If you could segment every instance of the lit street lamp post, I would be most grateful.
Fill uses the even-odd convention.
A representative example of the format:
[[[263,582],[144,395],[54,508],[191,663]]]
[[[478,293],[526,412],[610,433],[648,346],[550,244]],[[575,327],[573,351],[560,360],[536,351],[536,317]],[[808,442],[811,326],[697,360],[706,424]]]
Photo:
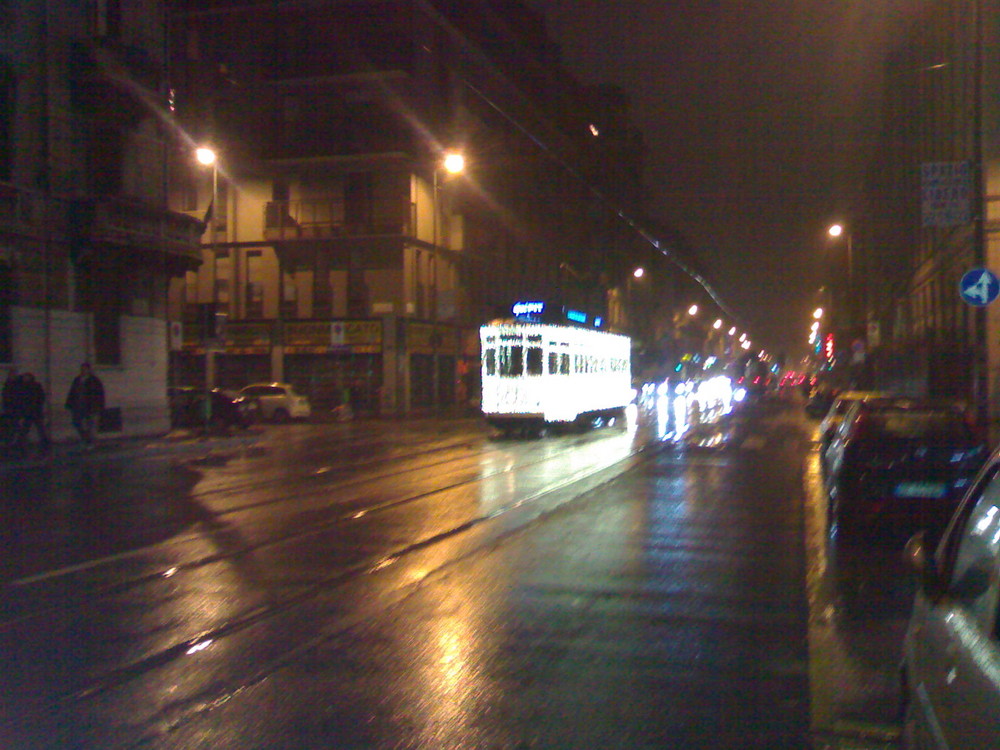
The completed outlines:
[[[440,290],[438,286],[438,279],[437,268],[439,261],[438,253],[439,231],[439,223],[441,214],[440,197],[440,185],[439,174],[442,169],[448,174],[453,176],[462,173],[465,167],[464,155],[456,152],[446,152],[440,164],[435,166],[433,170],[433,214],[432,227],[431,274],[430,284],[433,294],[433,309],[430,314],[435,322],[439,319],[440,307]],[[434,407],[440,405],[440,361],[435,347],[433,360],[432,385],[432,398]]]
[[[440,196],[440,185],[439,174],[442,169],[448,174],[453,176],[462,173],[465,167],[464,155],[456,152],[446,152],[440,164],[435,166],[433,172],[433,209],[432,232],[432,270],[431,287],[434,291],[435,301],[432,317],[436,320],[438,315],[437,261],[439,234],[439,224],[441,215]]]
[[[855,284],[853,268],[853,234],[840,224],[836,223],[829,227],[828,234],[831,238],[837,239],[846,235],[846,245],[847,279],[845,299],[846,303],[846,320],[849,329],[853,324],[855,317]]]
[[[205,395],[204,412],[206,433],[209,429],[212,413],[211,393],[215,380],[215,341],[217,278],[217,223],[214,216],[218,194],[218,173],[217,154],[213,149],[206,147],[197,148],[195,155],[198,162],[204,166],[212,166],[212,195],[210,205],[206,215],[210,223],[211,279],[210,306],[201,324],[207,328],[211,319],[211,335],[204,331],[205,360]]]

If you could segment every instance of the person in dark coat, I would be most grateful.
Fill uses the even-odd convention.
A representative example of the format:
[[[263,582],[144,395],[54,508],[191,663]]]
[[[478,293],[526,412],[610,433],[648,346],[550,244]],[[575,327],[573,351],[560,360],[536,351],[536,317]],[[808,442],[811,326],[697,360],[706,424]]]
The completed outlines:
[[[35,426],[39,439],[39,448],[44,453],[48,451],[49,442],[44,423],[44,406],[46,395],[43,387],[34,377],[30,371],[20,375],[20,385],[17,392],[20,399],[19,420],[16,443],[23,448],[27,448],[29,441],[30,427]]]
[[[73,424],[84,443],[91,446],[94,442],[95,426],[95,420],[104,408],[104,390],[103,385],[99,378],[91,372],[90,363],[82,363],[80,373],[74,378],[66,400],[65,407],[71,411]]]

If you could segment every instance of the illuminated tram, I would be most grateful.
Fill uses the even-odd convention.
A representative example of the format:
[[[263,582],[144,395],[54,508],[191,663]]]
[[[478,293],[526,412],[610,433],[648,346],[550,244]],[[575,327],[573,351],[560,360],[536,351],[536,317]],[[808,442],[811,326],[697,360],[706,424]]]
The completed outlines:
[[[494,321],[480,328],[482,361],[482,411],[486,420],[505,433],[536,430],[552,425],[587,425],[599,419],[608,421],[624,418],[624,411],[633,398],[631,386],[631,340],[626,336],[579,326],[514,318]]]

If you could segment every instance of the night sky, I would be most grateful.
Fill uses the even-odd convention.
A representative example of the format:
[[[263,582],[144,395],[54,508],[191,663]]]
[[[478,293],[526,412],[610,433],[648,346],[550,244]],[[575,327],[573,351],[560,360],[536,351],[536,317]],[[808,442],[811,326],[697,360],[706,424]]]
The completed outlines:
[[[863,164],[877,130],[882,55],[905,22],[907,0],[525,0],[545,14],[550,35],[561,46],[564,65],[584,83],[615,83],[632,97],[634,121],[644,134],[647,150],[646,181],[650,189],[649,213],[679,229],[690,240],[724,303],[741,317],[758,344],[793,355],[804,354],[810,319],[823,281],[824,253],[837,251],[824,232],[833,221],[850,222],[851,197],[862,180]]]

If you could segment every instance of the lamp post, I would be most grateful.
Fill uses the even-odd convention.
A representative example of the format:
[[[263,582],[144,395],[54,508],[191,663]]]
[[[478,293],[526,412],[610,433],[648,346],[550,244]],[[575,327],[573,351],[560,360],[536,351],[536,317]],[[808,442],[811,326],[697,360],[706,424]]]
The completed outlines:
[[[638,336],[638,316],[636,313],[636,293],[634,284],[643,279],[646,275],[645,267],[635,267],[625,280],[625,300],[624,317],[628,332],[634,336]]]
[[[432,251],[432,269],[431,287],[434,291],[435,299],[433,317],[436,321],[438,314],[437,296],[438,296],[436,267],[439,236],[439,223],[441,214],[440,199],[440,184],[439,175],[442,170],[449,175],[453,176],[462,173],[465,167],[465,159],[461,153],[451,151],[444,154],[439,165],[436,165],[433,171],[433,192]]]
[[[846,243],[847,277],[847,292],[845,296],[847,304],[847,320],[849,324],[853,324],[854,320],[854,284],[853,261],[853,237],[852,232],[848,231],[842,224],[836,223],[828,227],[828,235],[835,240],[845,235]]]
[[[205,396],[204,407],[205,427],[206,433],[210,426],[212,411],[211,394],[215,379],[215,352],[214,343],[216,321],[217,267],[217,223],[214,218],[218,193],[217,153],[209,147],[199,147],[195,153],[196,159],[201,165],[212,167],[212,197],[206,217],[210,224],[210,249],[212,261],[211,267],[212,271],[211,279],[210,306],[201,324],[207,328],[211,319],[211,336],[205,331]]]
[[[210,296],[210,300],[213,307],[213,313],[216,300],[217,272],[216,264],[217,224],[214,218],[214,213],[218,210],[216,205],[218,194],[218,161],[216,152],[210,147],[199,147],[195,153],[196,159],[201,165],[212,168],[212,190],[210,204],[205,217],[210,223],[210,244],[212,256],[212,282]]]
[[[433,168],[433,204],[431,273],[430,284],[433,294],[433,304],[432,319],[436,321],[439,317],[439,294],[437,268],[438,261],[439,223],[441,213],[440,200],[440,184],[439,175],[442,169],[449,175],[453,176],[462,173],[465,167],[465,160],[462,154],[454,151],[444,152],[440,163]],[[439,361],[436,344],[433,359],[432,386],[432,399],[434,407],[440,405],[440,386]]]

